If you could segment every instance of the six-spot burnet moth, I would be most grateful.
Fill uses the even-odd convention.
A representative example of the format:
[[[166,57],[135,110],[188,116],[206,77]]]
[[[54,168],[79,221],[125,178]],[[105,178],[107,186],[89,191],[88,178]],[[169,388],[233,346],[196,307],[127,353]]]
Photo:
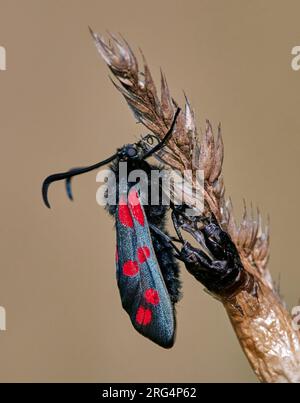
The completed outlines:
[[[132,323],[136,330],[162,347],[169,348],[174,344],[176,326],[175,309],[174,305],[180,299],[180,287],[178,263],[175,259],[174,252],[175,245],[171,242],[165,228],[165,218],[168,207],[161,203],[152,206],[148,199],[144,204],[144,197],[138,184],[127,182],[121,193],[118,186],[116,186],[117,201],[116,205],[106,205],[108,212],[115,217],[117,241],[116,256],[117,280],[123,307],[129,315]],[[150,179],[152,169],[158,169],[158,167],[148,163],[146,159],[158,151],[166,144],[173,132],[180,110],[178,107],[169,130],[162,140],[150,149],[145,144],[144,139],[136,143],[123,146],[112,156],[105,160],[85,168],[75,168],[69,171],[52,175],[45,179],[42,186],[43,199],[46,206],[50,207],[47,194],[49,185],[54,181],[65,180],[68,195],[72,200],[71,183],[71,178],[75,176],[98,168],[111,162],[110,168],[116,177],[116,184],[118,185],[119,163],[126,161],[128,173],[136,169],[143,170]],[[151,186],[151,180],[147,183]],[[147,192],[148,196],[152,192]]]

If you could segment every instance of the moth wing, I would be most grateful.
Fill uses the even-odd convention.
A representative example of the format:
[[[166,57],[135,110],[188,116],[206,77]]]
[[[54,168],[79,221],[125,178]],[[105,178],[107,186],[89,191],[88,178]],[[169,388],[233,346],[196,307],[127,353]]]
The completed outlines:
[[[175,318],[173,305],[170,299],[155,253],[147,220],[140,198],[137,187],[133,186],[128,193],[128,199],[120,197],[116,219],[117,247],[116,259],[117,273],[117,279],[123,308],[127,311],[133,325],[138,332],[163,347],[168,348],[174,344],[175,332]]]

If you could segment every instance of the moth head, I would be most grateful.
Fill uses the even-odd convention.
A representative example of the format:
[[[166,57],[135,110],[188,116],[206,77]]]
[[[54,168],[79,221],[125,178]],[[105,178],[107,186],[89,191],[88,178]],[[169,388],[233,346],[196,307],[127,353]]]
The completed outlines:
[[[145,148],[142,141],[134,144],[128,144],[123,147],[110,157],[93,165],[81,168],[75,168],[65,172],[54,174],[49,176],[43,181],[42,188],[42,194],[43,200],[46,206],[50,208],[50,205],[48,199],[48,189],[50,184],[57,181],[65,180],[68,197],[72,200],[73,199],[71,189],[71,178],[78,175],[92,171],[110,163],[111,162],[116,159],[127,161],[128,160],[141,160],[145,159],[149,157],[162,148],[172,135],[174,127],[176,123],[177,118],[180,112],[180,108],[177,108],[170,128],[161,141],[149,150],[145,150]]]
[[[142,159],[144,153],[139,143],[135,144],[128,144],[122,147],[118,152],[118,156],[120,160],[124,161],[131,160]]]

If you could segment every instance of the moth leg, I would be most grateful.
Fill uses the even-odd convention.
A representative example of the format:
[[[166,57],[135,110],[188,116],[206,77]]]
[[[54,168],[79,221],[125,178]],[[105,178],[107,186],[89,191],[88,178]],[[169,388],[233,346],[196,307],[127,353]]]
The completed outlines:
[[[178,253],[180,253],[180,251],[177,247],[173,242],[174,241],[181,242],[181,240],[179,239],[177,239],[166,234],[153,224],[149,223],[149,225],[150,229],[160,236],[162,238]]]
[[[182,206],[176,206],[173,204],[171,205],[172,211],[171,215],[174,227],[178,237],[184,242],[183,237],[181,233],[182,230],[189,233],[204,249],[207,249],[204,236],[199,227],[199,221],[202,225],[203,221],[203,217],[195,216],[190,217],[186,215]]]
[[[171,217],[173,222],[174,228],[178,237],[181,241],[182,242],[184,242],[181,232],[180,228],[180,224],[179,223],[176,215],[174,209],[171,214]]]

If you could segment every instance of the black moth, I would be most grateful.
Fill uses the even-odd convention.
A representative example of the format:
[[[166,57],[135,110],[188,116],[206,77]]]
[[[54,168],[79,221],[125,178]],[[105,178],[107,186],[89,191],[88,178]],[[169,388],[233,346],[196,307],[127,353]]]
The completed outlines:
[[[107,205],[108,212],[115,217],[117,241],[116,258],[117,280],[123,307],[129,315],[132,323],[136,330],[162,347],[169,348],[174,344],[176,325],[175,311],[174,306],[180,297],[179,267],[174,255],[174,247],[179,252],[166,233],[165,222],[167,207],[161,204],[155,205],[148,203],[143,204],[143,195],[137,184],[127,182],[125,192],[120,195],[116,186],[117,200],[116,205]],[[150,149],[145,144],[143,140],[136,143],[123,146],[110,158],[85,168],[75,168],[67,172],[51,175],[44,180],[42,188],[43,199],[46,206],[50,207],[47,194],[49,185],[53,182],[66,179],[67,195],[72,199],[70,182],[72,177],[98,168],[109,163],[111,171],[116,175],[116,183],[118,184],[119,163],[126,160],[128,174],[133,170],[143,170],[150,179],[151,170],[159,168],[148,163],[146,159],[162,148],[166,144],[173,132],[180,109],[178,108],[174,116],[170,129],[161,141]]]
[[[180,287],[178,263],[175,259],[182,260],[189,272],[211,292],[217,296],[223,295],[227,296],[232,295],[245,279],[243,275],[244,271],[236,247],[226,232],[222,230],[212,214],[210,218],[199,216],[186,216],[185,211],[186,206],[175,206],[171,203],[173,222],[178,238],[170,237],[165,228],[167,206],[160,204],[143,203],[145,198],[136,182],[125,182],[125,187],[119,195],[119,186],[115,188],[117,203],[107,205],[108,213],[115,217],[117,241],[116,256],[117,280],[123,307],[129,315],[132,323],[137,331],[162,347],[169,348],[174,345],[176,328],[175,305],[180,297]],[[110,163],[110,168],[116,177],[116,184],[119,184],[119,162],[127,161],[127,174],[137,169],[143,170],[150,179],[151,171],[159,168],[148,163],[146,159],[162,148],[166,144],[173,132],[180,109],[178,108],[174,116],[170,129],[162,140],[149,150],[145,143],[145,138],[136,143],[123,146],[110,158],[85,168],[75,168],[69,171],[52,175],[44,180],[42,190],[43,199],[46,206],[50,207],[48,200],[48,187],[53,182],[65,179],[67,194],[72,200],[71,177],[93,170]],[[192,234],[202,248],[196,248],[182,238],[181,228]],[[179,241],[182,245],[181,249],[177,249],[173,241]],[[151,194],[151,189],[148,189],[147,196]],[[152,182],[148,180],[148,187]]]

